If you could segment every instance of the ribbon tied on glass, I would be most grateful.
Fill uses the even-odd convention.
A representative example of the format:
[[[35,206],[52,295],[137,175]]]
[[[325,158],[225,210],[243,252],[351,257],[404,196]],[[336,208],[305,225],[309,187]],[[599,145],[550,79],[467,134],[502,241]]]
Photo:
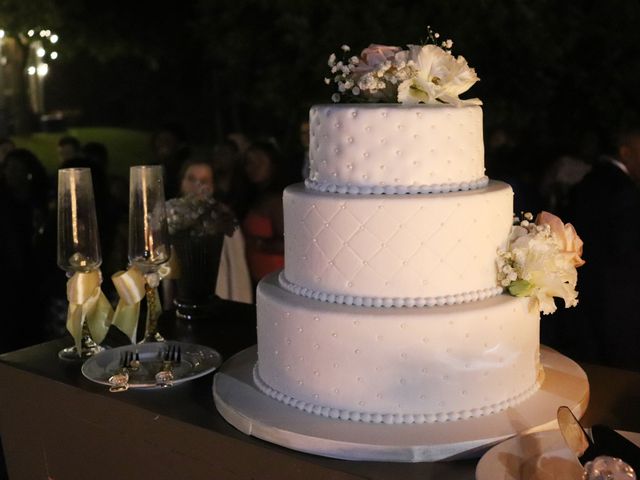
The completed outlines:
[[[91,173],[89,168],[71,168],[58,170],[57,241],[57,262],[59,267],[67,272],[67,298],[69,303],[66,326],[74,341],[74,346],[63,350],[59,354],[59,358],[71,360],[85,359],[103,350],[99,345],[105,337],[112,320],[113,310],[109,302],[101,290],[102,276],[99,268],[102,261]]]
[[[157,289],[162,278],[168,274],[170,269],[166,264],[170,256],[166,216],[162,166],[135,166],[130,169],[129,223],[128,257],[130,266],[127,270],[113,274],[112,279],[120,297],[113,323],[135,343],[141,299],[146,296],[147,304],[147,316],[143,343],[165,341],[158,329],[158,321],[162,311]]]
[[[136,343],[136,338],[140,312],[140,304],[147,294],[147,286],[155,290],[160,281],[169,274],[171,270],[168,265],[161,265],[157,272],[144,274],[135,266],[131,266],[125,271],[119,271],[112,276],[112,281],[120,298],[114,316],[113,325],[127,335],[132,343]],[[154,318],[158,319],[162,312],[160,302],[156,301],[148,304],[146,326],[153,326]],[[156,299],[158,294],[154,290],[153,294]],[[145,333],[145,337],[150,336]]]

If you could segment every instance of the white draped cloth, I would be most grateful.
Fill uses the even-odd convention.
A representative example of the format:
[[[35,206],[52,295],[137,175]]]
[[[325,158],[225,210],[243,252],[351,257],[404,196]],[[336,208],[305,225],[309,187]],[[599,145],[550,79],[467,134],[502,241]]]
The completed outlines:
[[[244,237],[240,229],[236,229],[234,233],[231,237],[225,236],[221,253],[218,275],[215,292],[220,298],[245,303],[253,303],[253,289],[246,259]],[[175,280],[164,279],[162,283],[163,295],[163,305],[165,310],[170,310],[173,306],[173,302],[176,293]]]
[[[244,238],[240,229],[237,229],[231,237],[225,237],[222,249],[217,282],[216,287],[216,294],[223,299],[246,303],[253,303],[253,290],[245,254],[245,243]]]

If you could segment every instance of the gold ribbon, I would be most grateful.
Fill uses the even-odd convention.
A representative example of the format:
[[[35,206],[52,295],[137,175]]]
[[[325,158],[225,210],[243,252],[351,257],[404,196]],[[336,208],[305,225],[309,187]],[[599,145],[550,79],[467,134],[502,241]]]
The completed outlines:
[[[111,278],[120,298],[116,308],[113,320],[113,325],[119,329],[129,337],[132,343],[135,343],[140,307],[140,303],[145,295],[145,288],[146,280],[143,274],[139,270],[132,266],[128,270],[115,273]]]
[[[77,349],[80,353],[83,327],[86,323],[92,338],[96,343],[101,343],[105,338],[113,317],[113,309],[100,287],[102,280],[100,270],[96,270],[89,272],[77,272],[67,281],[67,296],[69,304],[66,327],[74,339]]]
[[[122,331],[135,344],[140,310],[140,303],[145,296],[147,287],[153,290],[153,298],[157,300],[149,303],[147,310],[147,323],[150,317],[157,318],[162,312],[162,308],[158,300],[157,288],[161,279],[167,276],[170,272],[170,268],[163,264],[157,273],[144,274],[134,266],[129,267],[126,271],[120,271],[112,275],[112,280],[120,298],[114,314],[113,325]]]

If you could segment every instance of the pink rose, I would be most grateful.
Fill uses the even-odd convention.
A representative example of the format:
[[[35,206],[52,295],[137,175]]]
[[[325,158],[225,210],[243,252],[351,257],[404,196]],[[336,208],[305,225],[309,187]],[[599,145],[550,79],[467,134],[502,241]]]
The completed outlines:
[[[557,238],[560,242],[563,252],[572,254],[572,260],[575,267],[583,266],[585,262],[581,257],[583,250],[583,242],[577,234],[573,226],[569,223],[565,225],[560,218],[548,212],[544,211],[538,214],[535,223],[538,225],[549,225],[553,236]]]
[[[363,74],[373,71],[381,64],[389,60],[390,61],[394,59],[396,53],[401,51],[400,47],[376,44],[372,44],[363,50],[360,56],[360,61],[355,70],[355,72]]]

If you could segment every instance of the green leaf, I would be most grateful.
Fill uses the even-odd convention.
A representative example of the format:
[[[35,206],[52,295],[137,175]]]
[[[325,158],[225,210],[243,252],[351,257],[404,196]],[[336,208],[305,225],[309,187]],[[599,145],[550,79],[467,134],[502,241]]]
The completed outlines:
[[[533,285],[525,280],[518,280],[511,283],[508,288],[509,291],[512,295],[522,297],[530,296],[533,289]]]

